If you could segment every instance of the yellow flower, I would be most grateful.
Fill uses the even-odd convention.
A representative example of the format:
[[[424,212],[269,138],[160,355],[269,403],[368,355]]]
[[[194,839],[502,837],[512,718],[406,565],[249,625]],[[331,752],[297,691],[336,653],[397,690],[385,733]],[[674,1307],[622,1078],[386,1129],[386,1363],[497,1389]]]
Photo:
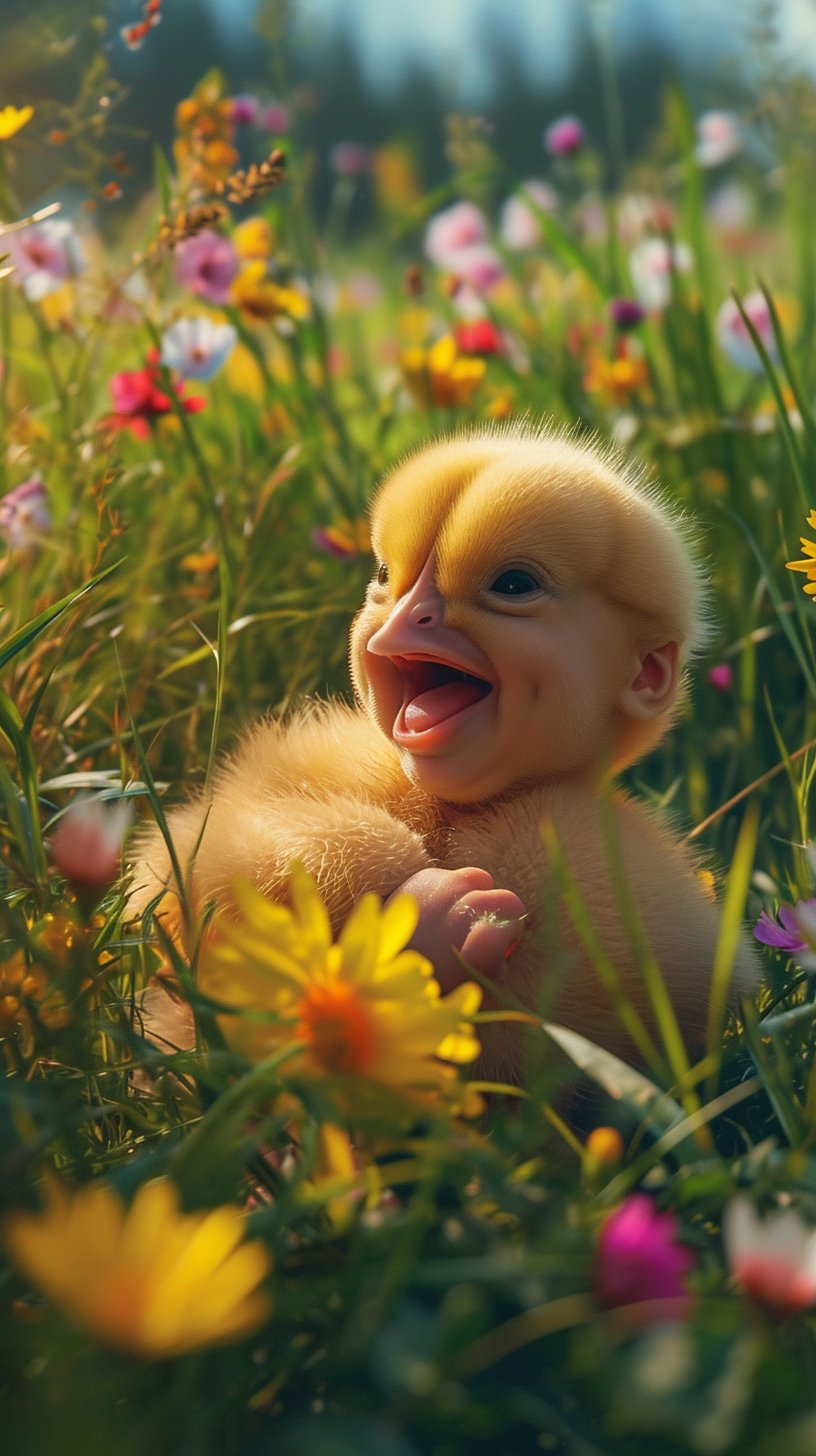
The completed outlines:
[[[225,363],[224,372],[227,383],[233,392],[248,398],[257,404],[262,404],[266,390],[263,373],[256,358],[245,344],[239,342],[230,352]]]
[[[481,1050],[468,1021],[481,1004],[481,990],[466,982],[443,998],[429,962],[417,952],[404,949],[419,918],[415,899],[399,895],[383,910],[378,896],[368,893],[359,902],[334,945],[327,912],[312,878],[302,866],[294,865],[290,880],[291,910],[267,899],[245,880],[236,881],[235,896],[242,920],[237,924],[221,918],[218,935],[203,949],[199,970],[199,988],[220,1003],[254,1015],[218,1017],[225,1039],[254,1062],[262,1059],[293,1042],[303,1043],[302,1051],[287,1064],[296,1073],[320,1077],[334,1075],[360,1077],[406,1091],[450,1084],[454,1071],[443,1062],[469,1062]]]
[[[426,407],[431,405],[448,408],[467,406],[486,373],[486,364],[482,358],[459,355],[453,335],[445,334],[428,350],[417,347],[403,351],[400,361],[408,387],[418,403]]]
[[[816,596],[816,543],[800,536],[800,543],[806,559],[786,563],[786,568],[792,570],[806,573],[808,579],[803,588],[804,592],[812,596]],[[811,510],[807,519],[807,525],[816,531],[816,510]]]
[[[34,114],[34,108],[30,105],[18,109],[11,105],[6,105],[0,112],[0,140],[6,140],[10,138],[29,122]]]
[[[333,1228],[339,1233],[346,1228],[350,1220],[355,1200],[354,1192],[349,1192],[347,1185],[354,1181],[357,1171],[353,1146],[347,1132],[342,1128],[330,1123],[322,1123],[318,1130],[317,1151],[311,1180],[305,1180],[301,1186],[302,1196],[307,1198],[316,1195],[323,1198],[326,1214]]]
[[[4,1219],[3,1235],[13,1259],[23,1272],[82,1327],[104,1343],[146,1358],[169,1358],[203,1346],[239,1340],[253,1332],[267,1319],[270,1309],[268,1295],[258,1288],[269,1272],[271,1258],[261,1241],[241,1243],[245,1219],[238,1208],[228,1205],[192,1215],[180,1214],[175,1186],[164,1177],[142,1184],[127,1212],[117,1194],[104,1182],[93,1182],[71,1194],[53,1177],[47,1184],[47,1210],[40,1214],[18,1211]]]
[[[255,216],[247,219],[234,229],[231,239],[240,259],[266,259],[272,254],[274,239],[271,227],[264,218]]]
[[[307,297],[295,288],[278,285],[267,276],[264,259],[254,258],[245,263],[232,285],[231,299],[253,323],[265,321],[281,315],[288,315],[295,319],[304,319],[309,315],[311,306]]]

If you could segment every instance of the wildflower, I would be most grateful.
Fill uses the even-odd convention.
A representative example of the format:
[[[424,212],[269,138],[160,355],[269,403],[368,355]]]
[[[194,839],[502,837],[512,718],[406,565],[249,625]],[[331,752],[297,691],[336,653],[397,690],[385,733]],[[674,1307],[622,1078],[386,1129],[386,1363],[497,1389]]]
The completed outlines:
[[[429,962],[416,952],[403,949],[416,926],[418,911],[412,896],[397,896],[383,910],[376,895],[361,898],[334,945],[329,920],[312,877],[300,866],[293,867],[290,882],[292,910],[269,901],[246,881],[236,881],[235,892],[241,922],[219,921],[219,935],[203,949],[199,973],[200,990],[223,1004],[256,1012],[252,1019],[224,1014],[217,1019],[228,1042],[256,1061],[291,1043],[302,1043],[302,1050],[289,1066],[304,1075],[358,1077],[406,1091],[442,1087],[455,1076],[447,1062],[469,1062],[480,1052],[468,1020],[482,1000],[479,988],[467,982],[443,998]],[[259,1018],[258,1013],[270,1013],[269,1022]]]
[[[49,293],[62,287],[68,280],[77,276],[85,271],[85,262],[77,236],[71,223],[64,219],[50,218],[11,236],[9,245],[12,263],[15,270],[15,280],[20,279],[26,297],[33,302],[39,302]]]
[[[572,155],[582,147],[585,139],[585,133],[583,125],[579,119],[570,115],[565,115],[549,125],[543,135],[542,144],[552,157],[559,157]]]
[[[720,307],[715,320],[715,333],[718,344],[730,362],[740,369],[759,375],[763,374],[764,367],[736,302],[733,298],[727,298]],[[744,311],[756,330],[766,350],[773,361],[777,363],[779,357],[767,301],[763,293],[758,289],[745,296],[742,302]]]
[[[121,867],[121,847],[131,816],[128,800],[122,800],[113,808],[108,808],[98,799],[74,800],[60,820],[51,840],[50,849],[51,862],[80,896],[96,898],[118,879]]]
[[[179,1212],[176,1188],[166,1177],[142,1183],[127,1211],[117,1193],[104,1182],[93,1181],[71,1194],[53,1177],[46,1186],[46,1210],[38,1215],[18,1210],[4,1219],[3,1236],[13,1259],[23,1273],[83,1328],[104,1343],[144,1358],[170,1358],[204,1346],[240,1340],[253,1332],[269,1317],[269,1297],[259,1288],[270,1269],[270,1256],[261,1241],[243,1242],[244,1217],[238,1208],[225,1204],[213,1210],[186,1215]]]
[[[623,353],[609,361],[596,351],[592,351],[589,360],[589,369],[583,380],[583,384],[588,393],[606,394],[615,403],[622,406],[628,403],[630,396],[647,386],[649,378],[648,367],[645,358]]]
[[[245,220],[236,227],[231,236],[231,240],[239,259],[243,261],[249,259],[267,259],[271,255],[274,245],[274,236],[271,228],[266,219],[256,216]]]
[[[169,367],[176,369],[183,379],[209,380],[220,370],[238,338],[237,330],[230,323],[217,323],[207,316],[180,319],[167,330],[162,337],[161,361]]]
[[[227,356],[225,367],[225,378],[229,387],[234,393],[242,395],[259,405],[263,403],[266,391],[266,383],[263,372],[255,356],[245,344],[239,342]]]
[[[11,550],[24,552],[37,545],[51,527],[51,520],[44,483],[41,474],[37,472],[0,499],[0,534]]]
[[[709,683],[720,693],[729,693],[733,684],[733,670],[730,664],[723,663],[716,665],[709,669],[706,675]]]
[[[507,198],[501,209],[499,229],[502,241],[507,248],[516,251],[527,250],[538,246],[542,238],[542,229],[536,210],[527,204],[525,197],[531,200],[536,208],[548,213],[555,213],[558,205],[558,197],[555,191],[545,182],[532,178],[521,185],[520,193]]]
[[[230,119],[236,125],[255,125],[259,114],[259,103],[256,97],[245,95],[230,98]]]
[[[645,311],[642,305],[635,300],[627,297],[620,297],[611,300],[609,304],[609,315],[612,322],[621,332],[625,332],[637,326],[645,316]]]
[[[808,581],[802,586],[805,593],[812,596],[816,595],[816,544],[805,537],[800,537],[800,544],[804,553],[805,559],[786,563],[786,569],[805,573]],[[812,529],[816,530],[816,510],[811,510],[807,518],[807,525]]]
[[[161,20],[160,8],[161,0],[148,0],[143,7],[143,19],[133,24],[125,26],[120,29],[120,35],[130,50],[136,50],[140,49],[151,30],[157,26]]]
[[[600,1126],[593,1129],[588,1136],[585,1146],[587,1158],[591,1160],[597,1165],[613,1165],[619,1163],[623,1158],[625,1149],[623,1139],[618,1129],[608,1126]]]
[[[129,428],[136,437],[143,440],[150,439],[150,422],[159,416],[167,414],[172,410],[171,400],[158,386],[159,373],[153,362],[138,371],[123,371],[112,377],[109,386],[114,406],[114,413],[106,417],[103,423],[116,429]],[[188,413],[196,413],[205,407],[205,400],[197,396],[182,397],[183,384],[175,386],[183,408]]]
[[[319,1127],[317,1151],[311,1179],[301,1184],[301,1193],[306,1196],[317,1194],[325,1195],[353,1181],[357,1171],[354,1148],[348,1133],[342,1127],[324,1121]],[[332,1226],[338,1234],[348,1226],[357,1195],[356,1190],[347,1190],[334,1197],[327,1197],[324,1209]]]
[[[486,407],[485,414],[487,418],[498,421],[509,419],[513,416],[515,401],[512,392],[506,388],[494,391],[492,398]]]
[[[342,521],[337,526],[317,527],[311,532],[311,539],[318,548],[338,559],[350,559],[360,554],[365,554],[371,551],[370,537],[367,520],[360,518],[356,522]]]
[[[448,334],[443,336],[429,349],[413,348],[403,351],[400,361],[408,388],[420,404],[426,407],[432,405],[448,408],[470,405],[474,393],[484,377],[486,366],[483,359],[459,355],[454,337]]]
[[[597,1243],[594,1268],[594,1283],[599,1299],[608,1306],[615,1307],[644,1301],[680,1299],[685,1295],[684,1278],[694,1263],[690,1250],[676,1242],[678,1226],[675,1216],[670,1212],[657,1213],[651,1200],[646,1194],[638,1193],[631,1196],[603,1221]]]
[[[718,166],[729,160],[741,150],[741,142],[735,116],[731,113],[724,111],[710,111],[703,114],[697,121],[697,143],[694,150],[695,158],[703,168],[712,168]]]
[[[255,124],[261,129],[272,134],[280,134],[288,132],[290,125],[290,117],[288,109],[282,104],[273,102],[262,107],[259,112]]]
[[[460,254],[467,247],[485,242],[488,235],[487,222],[482,212],[472,203],[462,200],[432,217],[427,228],[424,241],[424,250],[427,257],[439,267],[448,269],[451,256]]]
[[[19,109],[8,103],[0,112],[0,141],[8,140],[27,124],[34,114],[34,106],[28,105]]]
[[[277,284],[268,277],[264,260],[254,259],[245,263],[231,287],[231,301],[236,304],[251,322],[260,322],[283,316],[299,319],[307,318],[311,310],[309,299],[298,289]]]
[[[413,159],[407,147],[397,145],[388,145],[376,149],[372,158],[372,169],[378,200],[387,208],[407,210],[420,201],[422,193]]]
[[[232,241],[221,234],[209,229],[205,229],[179,243],[175,252],[175,273],[177,282],[199,296],[214,304],[223,304],[229,301],[230,290],[239,268],[238,257]]]
[[[469,323],[463,323],[457,326],[455,333],[457,347],[464,354],[475,354],[488,355],[500,352],[502,347],[501,337],[495,325],[488,319],[481,318]]]
[[[672,207],[662,199],[657,199],[647,194],[629,193],[622,198],[616,210],[616,229],[621,242],[626,248],[631,248],[643,240],[647,233],[652,231],[660,233],[673,230],[675,223],[675,216]]]
[[[799,956],[810,951],[810,945],[803,932],[801,917],[816,914],[816,899],[812,898],[806,901],[800,900],[793,906],[780,904],[777,914],[779,923],[766,911],[762,912],[753,932],[755,938],[762,943],[782,951],[791,956]]]
[[[453,274],[477,294],[489,292],[505,275],[505,268],[497,251],[488,244],[472,244],[448,255],[445,264],[446,269]]]
[[[797,1313],[816,1303],[816,1230],[806,1224],[795,1210],[775,1211],[763,1220],[759,1218],[751,1201],[744,1194],[736,1194],[726,1204],[723,1219],[723,1237],[726,1256],[732,1274],[744,1290],[754,1298],[783,1313]]]
[[[329,155],[329,163],[332,170],[337,176],[358,176],[370,171],[372,154],[370,148],[362,144],[352,141],[340,142],[333,147]]]
[[[677,243],[672,248],[664,238],[651,237],[645,240],[636,247],[630,255],[629,262],[630,272],[638,301],[646,310],[656,311],[665,309],[671,300],[672,290],[672,272],[687,273],[691,270],[693,259],[690,249],[684,243]]]

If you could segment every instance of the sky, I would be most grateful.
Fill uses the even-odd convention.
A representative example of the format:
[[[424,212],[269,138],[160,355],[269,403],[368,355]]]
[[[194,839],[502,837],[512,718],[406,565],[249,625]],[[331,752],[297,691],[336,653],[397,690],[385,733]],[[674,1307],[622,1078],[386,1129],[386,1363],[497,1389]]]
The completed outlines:
[[[412,59],[428,62],[449,78],[463,96],[477,100],[489,85],[489,38],[491,33],[516,34],[528,63],[531,79],[541,82],[558,81],[568,71],[575,38],[587,24],[608,25],[617,48],[625,50],[643,38],[669,43],[685,60],[722,58],[726,64],[735,53],[750,65],[750,32],[752,20],[762,11],[776,9],[781,56],[804,62],[816,76],[816,0],[673,0],[410,0],[409,4],[391,0],[296,0],[305,32],[315,34],[343,25],[356,39],[366,72],[373,82],[386,88]],[[257,0],[209,0],[223,26],[232,29],[246,29]]]

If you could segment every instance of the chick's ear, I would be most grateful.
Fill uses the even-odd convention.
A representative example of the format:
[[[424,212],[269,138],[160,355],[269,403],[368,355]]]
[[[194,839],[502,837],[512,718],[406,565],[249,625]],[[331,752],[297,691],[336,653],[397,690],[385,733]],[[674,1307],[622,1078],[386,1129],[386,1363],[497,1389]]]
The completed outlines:
[[[635,677],[620,693],[617,700],[618,709],[630,717],[645,720],[659,716],[670,708],[677,694],[680,681],[679,643],[672,641],[649,651],[638,661]]]

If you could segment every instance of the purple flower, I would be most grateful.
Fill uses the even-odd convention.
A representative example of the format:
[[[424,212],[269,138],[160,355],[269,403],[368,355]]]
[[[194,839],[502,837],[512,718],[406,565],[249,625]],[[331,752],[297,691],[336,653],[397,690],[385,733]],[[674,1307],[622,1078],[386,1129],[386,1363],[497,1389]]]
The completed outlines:
[[[269,133],[278,134],[288,132],[290,124],[290,117],[288,109],[280,103],[270,103],[260,109],[256,121],[256,125]]]
[[[355,176],[368,172],[371,165],[371,149],[360,143],[348,141],[339,143],[333,147],[329,155],[330,168],[339,176]]]
[[[707,673],[707,680],[719,693],[729,693],[733,683],[733,669],[728,663],[714,665]]]
[[[690,1250],[676,1242],[678,1223],[672,1212],[657,1213],[651,1199],[642,1192],[631,1196],[604,1221],[599,1234],[594,1262],[594,1282],[597,1295],[604,1304],[614,1307],[654,1300],[680,1300],[686,1293],[684,1280],[694,1261]]]
[[[550,155],[556,157],[571,155],[580,149],[585,139],[585,133],[583,125],[579,119],[570,115],[566,115],[553,122],[545,131],[543,137],[543,145]]]
[[[238,340],[238,335],[234,326],[228,323],[217,324],[208,316],[180,318],[162,335],[161,362],[171,368],[176,368],[183,379],[209,380],[219,371]]]
[[[762,943],[783,951],[790,955],[797,955],[811,950],[808,942],[804,939],[798,916],[802,912],[816,914],[816,897],[805,901],[799,900],[794,907],[782,903],[778,910],[778,919],[781,925],[766,911],[762,912],[753,932],[755,938]]]
[[[206,229],[200,233],[180,243],[176,249],[175,258],[175,274],[177,282],[214,304],[223,304],[229,301],[231,285],[238,272],[239,264],[235,248],[229,239],[212,230]]]
[[[38,544],[38,539],[49,530],[51,523],[44,483],[40,474],[36,473],[0,499],[0,534],[11,550],[26,551]]]
[[[15,271],[15,281],[20,279],[27,299],[36,303],[72,278],[84,272],[86,266],[77,235],[71,223],[64,219],[50,218],[37,225],[31,226],[12,236],[9,247]]]
[[[243,95],[231,98],[231,121],[237,125],[255,125],[257,121],[259,112],[259,104],[257,98],[250,95]]]
[[[460,201],[438,213],[430,220],[425,234],[424,249],[426,256],[438,267],[448,268],[451,255],[460,253],[472,245],[484,243],[488,235],[487,220],[478,207],[468,201]]]
[[[609,305],[609,315],[614,325],[621,331],[627,331],[637,326],[645,318],[645,310],[639,302],[626,296],[612,299]]]

